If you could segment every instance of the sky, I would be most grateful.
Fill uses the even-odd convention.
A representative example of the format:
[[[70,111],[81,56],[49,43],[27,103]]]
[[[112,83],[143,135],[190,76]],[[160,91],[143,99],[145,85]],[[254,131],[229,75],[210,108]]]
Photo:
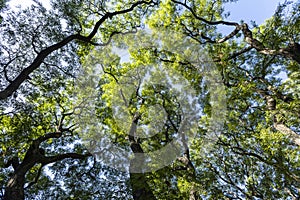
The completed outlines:
[[[283,3],[286,0],[239,0],[238,2],[226,4],[225,10],[227,10],[231,12],[229,19],[233,21],[237,21],[238,22],[243,19],[244,21],[249,23],[251,19],[252,20],[256,20],[257,24],[261,24],[265,20],[272,16],[279,2]],[[13,7],[17,5],[21,4],[24,6],[29,5],[33,2],[30,0],[10,0],[9,3],[11,7]],[[42,0],[42,2],[45,6],[49,5],[49,1],[47,0]]]
[[[239,22],[242,20],[247,23],[250,27],[251,29],[251,21],[255,21],[257,25],[259,25],[263,23],[266,19],[268,19],[274,14],[279,3],[283,3],[285,1],[283,0],[238,0],[237,2],[229,3],[225,4],[225,13],[230,12],[230,16],[225,20],[228,21]],[[218,26],[219,30],[224,34],[228,34],[235,29],[233,28],[235,27],[223,26]]]
[[[233,21],[238,21],[243,20],[249,23],[251,19],[252,20],[256,21],[258,25],[259,24],[263,23],[266,19],[270,18],[274,13],[278,4],[284,2],[284,0],[239,0],[238,2],[234,3],[228,3],[226,7],[225,6],[225,10],[229,10],[232,14],[228,18]]]
[[[243,20],[250,25],[251,20],[256,22],[257,25],[262,24],[265,20],[269,18],[274,14],[279,3],[283,3],[285,0],[239,0],[238,2],[234,3],[228,3],[224,10],[226,10],[230,11],[230,15],[227,20],[239,22]],[[286,73],[282,71],[281,73],[277,75],[279,77],[284,81],[288,78]],[[232,31],[233,29],[229,27],[222,27],[222,33],[223,31],[227,33],[228,33]]]

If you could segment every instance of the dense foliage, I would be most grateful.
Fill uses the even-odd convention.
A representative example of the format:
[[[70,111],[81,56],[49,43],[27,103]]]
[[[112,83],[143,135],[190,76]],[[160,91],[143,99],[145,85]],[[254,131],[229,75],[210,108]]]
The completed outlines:
[[[300,51],[300,2],[289,2],[279,5],[273,16],[262,24],[225,21],[228,15],[223,6],[236,0],[154,0],[136,1],[118,0],[102,1],[72,0],[52,0],[50,9],[37,0],[28,8],[21,10],[2,9],[0,53],[0,153],[2,157],[0,164],[1,198],[6,200],[33,199],[232,199],[300,199]],[[150,152],[151,162],[140,162],[138,155]],[[122,151],[114,156],[106,140]],[[170,151],[151,154],[171,144],[175,147]],[[222,26],[233,28],[231,34],[220,31]],[[179,146],[183,147],[171,161],[173,153]],[[0,9],[5,7],[5,1],[0,1]],[[123,163],[127,171],[118,170]],[[179,143],[171,143],[179,138]]]

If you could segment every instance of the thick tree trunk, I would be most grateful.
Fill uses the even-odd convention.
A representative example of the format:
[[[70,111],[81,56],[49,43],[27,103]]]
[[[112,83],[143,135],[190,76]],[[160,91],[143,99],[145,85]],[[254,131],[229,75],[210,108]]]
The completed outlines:
[[[150,187],[147,182],[146,174],[144,173],[138,173],[139,171],[143,171],[143,164],[144,164],[143,160],[141,156],[132,159],[130,163],[130,183],[132,188],[132,192],[134,200],[154,200],[156,199]],[[130,136],[131,140],[131,148],[133,152],[139,154],[143,154],[143,152],[142,148],[138,142],[132,141],[134,137]]]
[[[5,167],[13,166],[14,170],[14,173],[9,180],[7,184],[5,189],[4,200],[23,200],[25,197],[24,193],[25,179],[26,173],[33,167],[37,164],[42,164],[40,170],[46,165],[52,163],[68,158],[77,159],[84,159],[87,157],[91,156],[91,154],[84,154],[70,153],[60,154],[53,156],[45,156],[45,150],[39,147],[41,143],[51,138],[58,138],[62,136],[62,131],[61,133],[62,126],[62,122],[58,132],[52,132],[40,137],[32,142],[31,146],[27,151],[23,160],[20,164],[17,157],[11,159],[6,163]],[[37,181],[40,174],[41,173],[37,173],[36,179]],[[69,114],[64,114],[62,120],[66,116]],[[33,185],[36,182],[32,182]]]
[[[139,171],[143,171],[142,169],[144,164],[142,155],[144,154],[143,150],[141,146],[136,140],[135,138],[138,121],[139,121],[140,117],[138,113],[137,112],[133,118],[132,122],[128,136],[130,143],[130,147],[132,151],[132,152],[136,154],[136,157],[131,160],[130,165],[130,183],[132,188],[132,192],[133,198],[135,200],[156,200],[156,199],[152,191],[147,182],[146,175],[145,173],[139,173]],[[141,155],[142,156],[137,156],[137,155]]]
[[[24,190],[25,178],[24,174],[20,173],[14,173],[14,174],[10,179],[7,184],[5,190],[4,200],[24,200]]]
[[[43,157],[42,156],[39,148],[37,144],[32,144],[28,150],[27,151],[23,161],[19,164],[19,163],[18,159],[14,159],[14,161],[8,163],[7,167],[10,165],[12,165],[14,169],[14,173],[9,180],[7,184],[5,189],[4,200],[22,200],[25,198],[24,194],[25,176],[28,171],[36,164],[39,163],[39,159]]]

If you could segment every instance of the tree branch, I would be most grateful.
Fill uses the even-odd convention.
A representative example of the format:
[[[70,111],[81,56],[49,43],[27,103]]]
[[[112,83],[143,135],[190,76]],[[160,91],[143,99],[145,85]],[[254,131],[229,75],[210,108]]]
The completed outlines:
[[[224,59],[226,60],[230,60],[236,58],[241,55],[251,50],[252,49],[254,48],[250,46],[248,47],[247,47],[237,52],[235,52],[227,57],[227,58]],[[217,58],[212,61],[217,62],[223,61],[222,60],[221,58]]]
[[[150,4],[154,2],[152,1],[139,1],[135,3],[134,3],[127,9],[122,10],[113,12],[109,12],[102,16],[100,20],[97,21],[93,29],[88,36],[83,36],[79,34],[74,34],[67,37],[61,41],[46,48],[40,52],[39,53],[30,65],[24,69],[23,70],[6,88],[1,91],[0,92],[0,100],[5,99],[12,95],[27,78],[28,80],[29,74],[30,74],[39,67],[47,56],[53,52],[65,46],[71,42],[75,40],[77,40],[93,44],[92,39],[96,34],[99,28],[107,19],[111,19],[115,16],[126,13],[130,12],[136,8],[137,6],[145,4],[149,5]]]
[[[29,188],[33,185],[37,183],[39,178],[41,174],[42,168],[43,170],[44,165],[41,165],[38,170],[36,177],[35,177],[34,181],[30,182],[25,188],[25,189]]]
[[[177,4],[181,5],[191,12],[194,17],[199,20],[207,24],[212,25],[225,25],[239,27],[239,24],[235,22],[230,22],[221,20],[219,21],[210,21],[203,18],[197,15],[195,11],[185,3],[175,0],[173,0],[171,1]]]
[[[35,140],[34,141],[33,143],[37,145],[35,146],[39,146],[39,144],[49,139],[54,138],[60,138],[62,136],[62,132],[58,131],[56,132],[54,132],[48,133],[43,136],[42,136]]]
[[[286,135],[295,145],[300,146],[300,135],[295,132],[291,129],[289,128],[283,123],[279,120],[278,119],[278,115],[277,117],[275,112],[274,114],[274,128],[278,131]],[[257,89],[256,91],[261,95],[263,96],[265,100],[267,105],[267,109],[271,111],[276,111],[277,107],[277,103],[275,99],[270,95],[268,91],[261,90]]]
[[[210,21],[202,17],[198,16],[196,12],[189,6],[188,6],[185,1],[184,3],[176,0],[171,0],[172,2],[176,4],[181,5],[189,11],[190,11],[193,16],[198,20],[203,22],[209,25],[221,25],[234,26],[236,27],[234,31],[233,31],[228,35],[217,41],[212,40],[208,37],[201,33],[200,36],[208,42],[211,43],[222,43],[228,40],[238,34],[239,31],[242,30],[245,40],[252,48],[254,48],[260,53],[267,55],[280,55],[286,58],[292,59],[298,63],[300,64],[300,44],[298,43],[291,43],[285,48],[281,48],[278,50],[271,49],[267,48],[259,41],[253,37],[252,32],[248,27],[249,26],[245,23],[241,24],[241,25],[235,22],[231,22],[222,20],[218,21]]]
[[[281,48],[278,50],[270,49],[265,47],[261,42],[254,38],[253,39],[252,33],[249,29],[247,24],[245,23],[243,23],[241,27],[242,27],[242,31],[246,42],[253,47],[260,53],[267,55],[280,55],[286,58],[292,59],[298,63],[300,64],[300,44],[296,43],[292,43],[288,45],[289,46],[285,48]]]
[[[282,123],[279,123],[275,122],[274,124],[274,128],[278,131],[282,133],[283,133],[288,136],[289,140],[290,138],[292,142],[300,147],[300,135],[295,132]]]
[[[42,158],[40,162],[44,165],[45,165],[55,162],[60,161],[64,159],[70,158],[75,159],[84,159],[93,155],[90,153],[85,154],[71,153],[64,153],[66,154],[61,154],[54,156],[47,156],[49,157],[45,156],[46,157]]]

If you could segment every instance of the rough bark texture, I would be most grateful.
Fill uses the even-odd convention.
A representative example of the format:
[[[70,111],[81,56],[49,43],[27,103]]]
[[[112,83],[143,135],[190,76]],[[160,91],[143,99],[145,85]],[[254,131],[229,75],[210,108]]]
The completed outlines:
[[[24,190],[25,178],[24,174],[18,173],[13,173],[15,174],[11,177],[6,186],[4,198],[4,200],[23,200],[24,198]]]

